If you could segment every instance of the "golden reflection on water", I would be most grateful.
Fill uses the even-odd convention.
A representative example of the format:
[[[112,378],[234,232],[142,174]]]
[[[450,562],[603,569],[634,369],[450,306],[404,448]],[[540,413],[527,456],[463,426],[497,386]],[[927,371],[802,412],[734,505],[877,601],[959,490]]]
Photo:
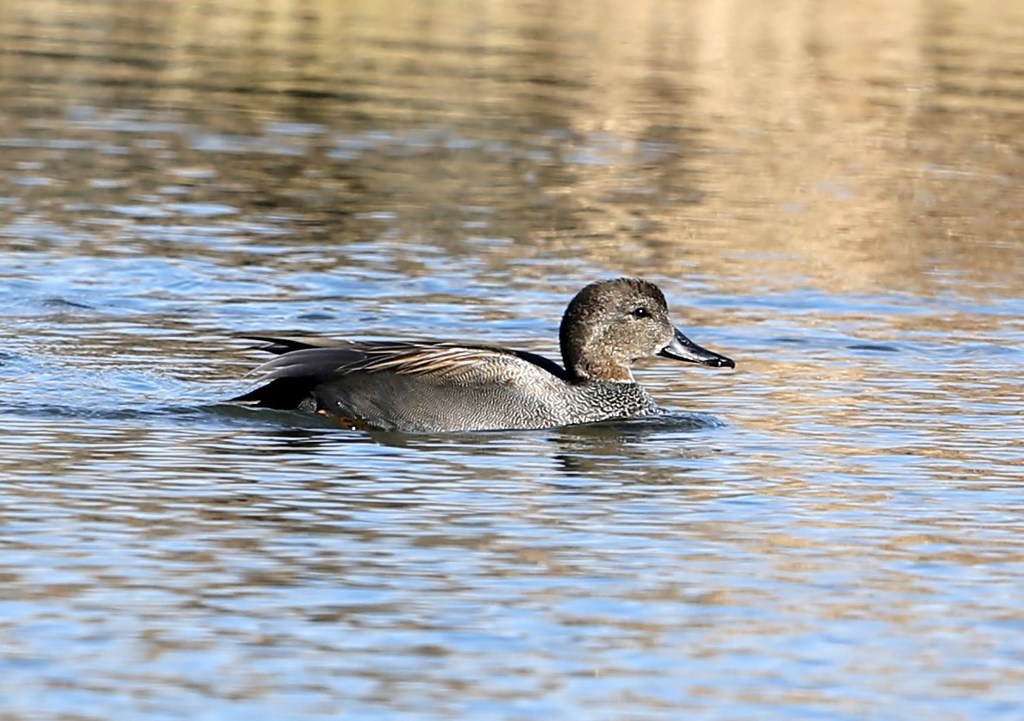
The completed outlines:
[[[938,293],[947,270],[965,274],[959,292],[1022,292],[1021,254],[1005,250],[1022,239],[1019,198],[1024,169],[1019,140],[1024,129],[1019,46],[1024,10],[1018,3],[865,2],[861,3],[610,2],[581,11],[577,2],[532,3],[222,2],[121,3],[12,0],[0,7],[0,25],[18,28],[0,57],[0,84],[24,98],[14,117],[61,104],[175,111],[223,133],[262,132],[263,123],[281,118],[345,129],[366,126],[395,131],[450,125],[475,138],[548,145],[551,158],[511,165],[488,153],[414,152],[397,175],[350,167],[358,180],[337,182],[337,163],[323,162],[319,138],[296,145],[320,171],[306,179],[273,173],[294,195],[321,190],[325,204],[359,205],[400,192],[404,226],[414,233],[426,227],[432,243],[458,247],[461,214],[446,215],[480,188],[508,188],[499,231],[520,240],[488,255],[495,269],[544,248],[547,253],[678,276],[700,273],[726,292],[811,285],[837,292],[864,293],[896,288],[922,294]],[[256,168],[244,181],[266,188],[267,172]],[[754,278],[742,268],[753,261],[762,267]],[[543,139],[553,129],[569,135]]]

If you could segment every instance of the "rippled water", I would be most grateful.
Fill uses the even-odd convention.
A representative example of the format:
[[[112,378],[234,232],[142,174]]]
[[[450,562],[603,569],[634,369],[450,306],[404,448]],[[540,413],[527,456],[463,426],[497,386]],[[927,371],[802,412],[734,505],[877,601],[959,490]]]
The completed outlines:
[[[1024,12],[1014,2],[670,3],[301,3],[3,0],[0,12],[0,391],[0,715],[5,719],[864,719],[1017,719],[1024,713],[1024,532],[1020,495],[1024,471]],[[259,358],[238,333],[302,331],[342,336],[478,338],[557,356],[557,322],[568,298],[587,281],[622,274],[646,275],[666,289],[677,322],[696,340],[738,360],[735,373],[649,362],[638,373],[672,416],[662,421],[528,432],[410,436],[348,432],[316,418],[238,408],[222,401],[247,389]]]

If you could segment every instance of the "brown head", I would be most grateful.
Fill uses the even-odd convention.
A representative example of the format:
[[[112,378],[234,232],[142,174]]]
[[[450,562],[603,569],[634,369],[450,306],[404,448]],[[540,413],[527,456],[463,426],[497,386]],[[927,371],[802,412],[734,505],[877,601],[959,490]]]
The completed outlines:
[[[566,370],[574,381],[596,380],[601,381],[634,382],[630,367],[638,359],[659,355],[684,361],[719,367],[735,367],[732,360],[696,345],[672,326],[663,292],[652,283],[632,277],[594,282],[583,288],[571,301],[563,317],[560,328],[560,345]]]

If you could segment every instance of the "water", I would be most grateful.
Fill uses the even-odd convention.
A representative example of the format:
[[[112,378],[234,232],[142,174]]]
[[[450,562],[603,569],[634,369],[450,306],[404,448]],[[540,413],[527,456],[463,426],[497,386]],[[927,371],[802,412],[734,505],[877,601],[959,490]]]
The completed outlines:
[[[1016,719],[1024,715],[1023,513],[1024,220],[1024,13],[1015,3],[602,3],[290,3],[4,0],[0,15],[0,327],[0,716],[6,719],[683,719]],[[622,274],[646,275],[666,289],[677,323],[698,342],[737,359],[735,373],[650,361],[637,372],[672,415],[670,420],[531,432],[410,436],[349,432],[316,418],[235,408],[221,401],[248,389],[258,357],[238,333],[303,331],[342,336],[480,338],[557,356],[556,325],[567,299],[587,281]]]

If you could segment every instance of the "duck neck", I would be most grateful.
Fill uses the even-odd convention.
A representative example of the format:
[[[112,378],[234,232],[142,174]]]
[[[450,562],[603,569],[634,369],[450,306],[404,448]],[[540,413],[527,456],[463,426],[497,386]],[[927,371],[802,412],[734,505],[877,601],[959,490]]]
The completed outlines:
[[[570,379],[573,383],[600,382],[634,383],[635,380],[629,367],[611,358],[607,355],[590,353],[584,356],[570,348],[563,348],[563,362]]]
[[[612,356],[604,346],[595,328],[585,321],[581,311],[573,300],[560,323],[559,336],[563,364],[571,382],[578,384],[590,382],[606,382],[635,383],[630,367]]]
[[[609,362],[605,364],[590,363],[582,370],[582,374],[579,370],[574,374],[585,382],[592,382],[596,381],[618,383],[635,383],[635,379],[630,369],[623,365]]]

